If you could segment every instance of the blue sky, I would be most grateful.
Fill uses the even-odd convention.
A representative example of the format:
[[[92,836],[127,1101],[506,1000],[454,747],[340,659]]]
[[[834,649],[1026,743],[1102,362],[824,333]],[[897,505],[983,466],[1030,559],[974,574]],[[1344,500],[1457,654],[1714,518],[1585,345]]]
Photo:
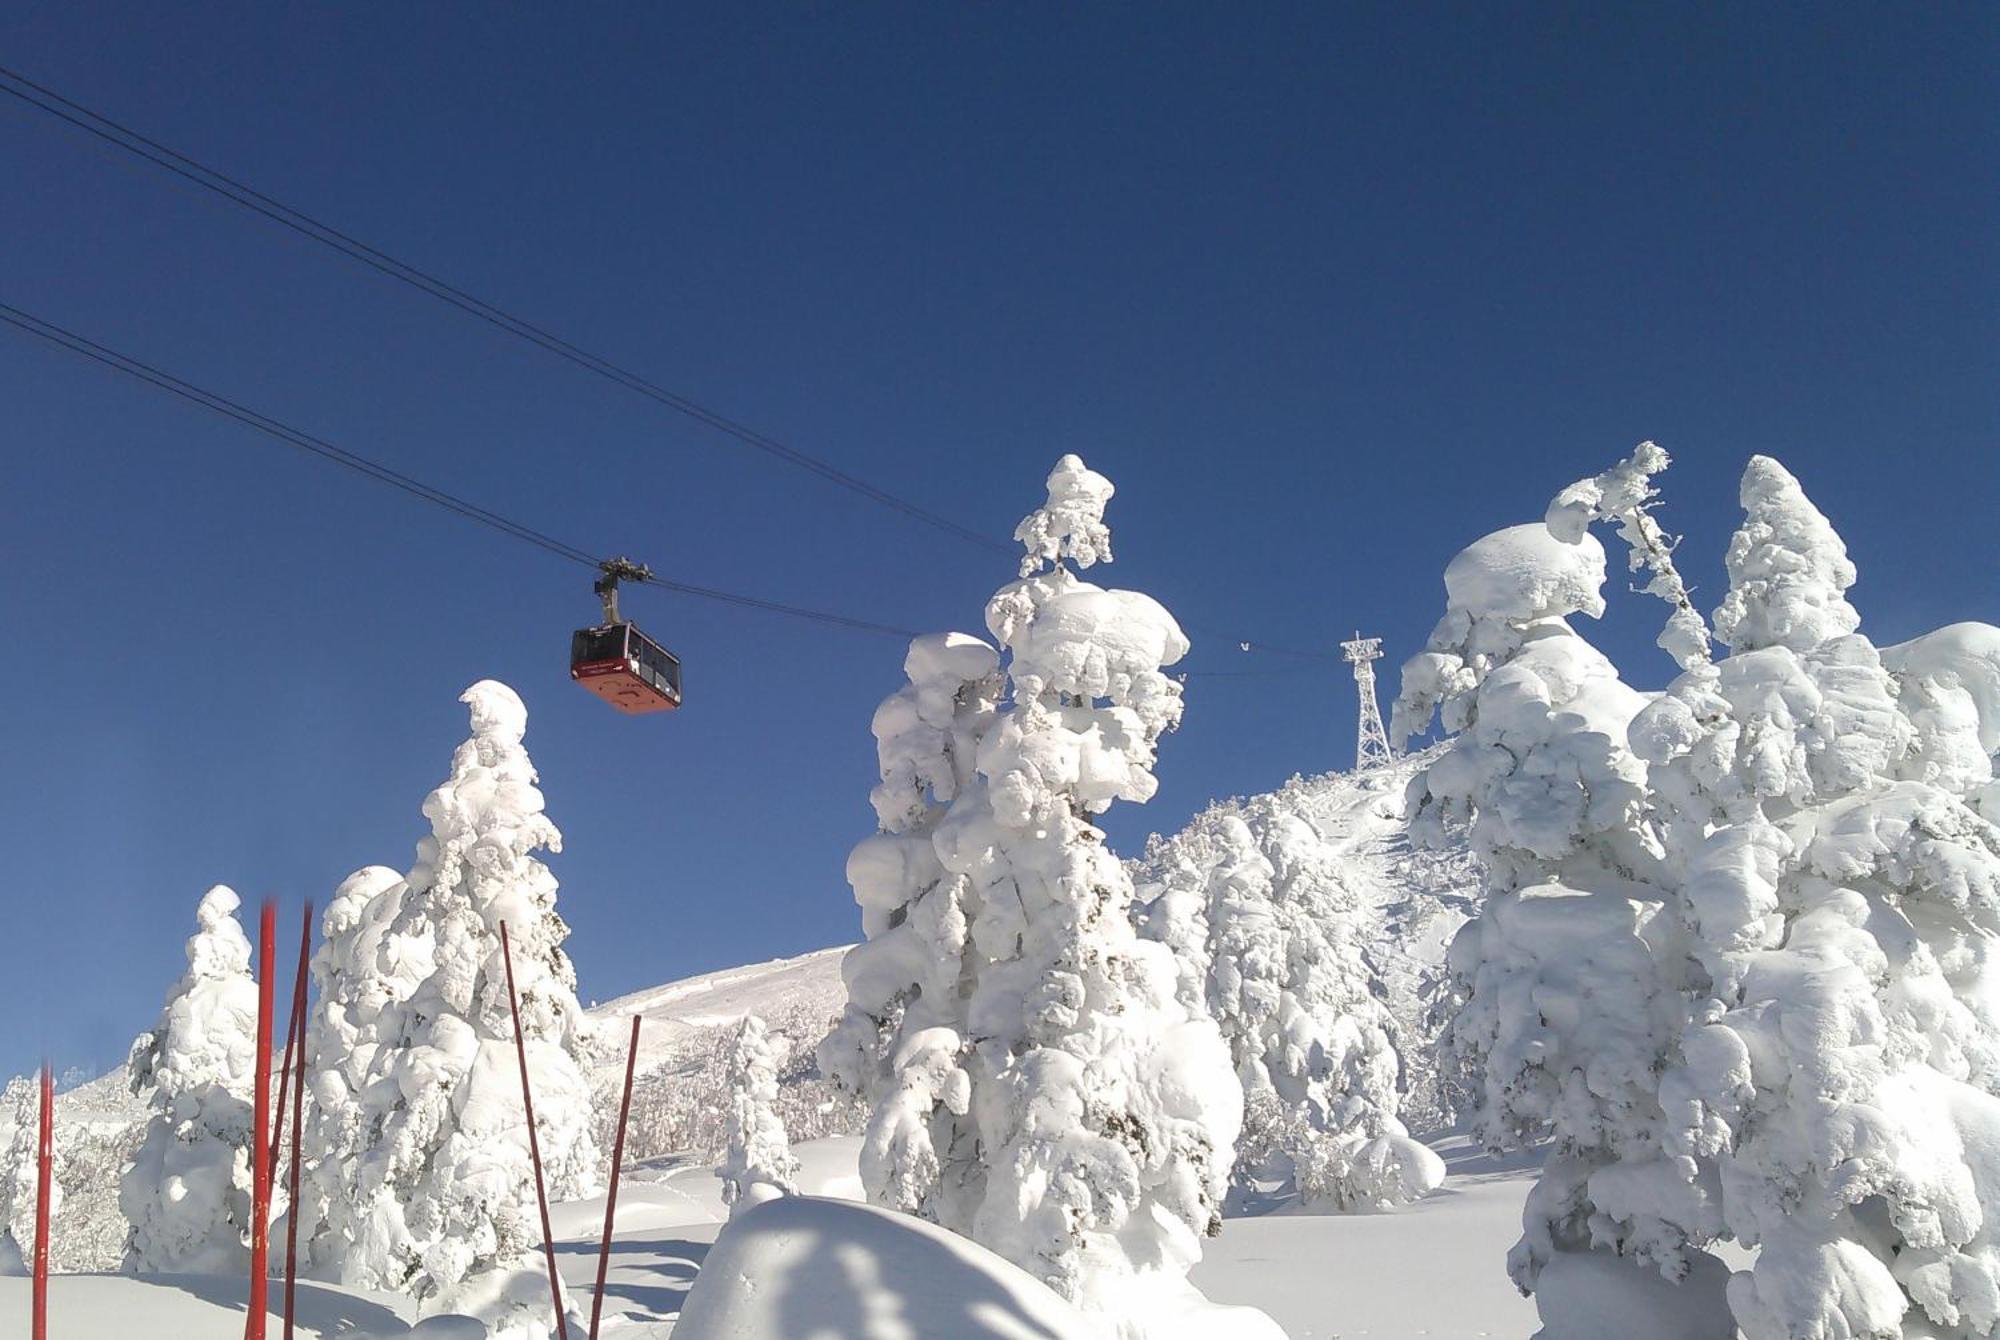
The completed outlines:
[[[1737,470],[1753,451],[1784,459],[1842,530],[1863,573],[1854,597],[1881,642],[1959,618],[1996,618],[2000,17],[1976,6],[942,6],[118,8],[24,3],[0,15],[1,62],[745,422],[999,538],[1036,502],[1049,464],[1073,450],[1117,481],[1115,582],[1159,595],[1196,633],[1193,669],[1286,671],[1195,680],[1153,804],[1110,816],[1124,851],[1206,803],[1351,760],[1354,700],[1344,670],[1234,653],[1239,637],[1323,649],[1358,626],[1407,656],[1437,618],[1450,554],[1650,436],[1675,454],[1666,517],[1705,605],[1718,599]],[[853,937],[842,857],[871,826],[869,712],[900,681],[898,643],[645,592],[627,608],[686,661],[687,710],[627,721],[566,682],[567,632],[594,615],[587,574],[10,332],[0,332],[6,471],[0,486],[0,785],[13,946],[0,985],[0,1068],[110,1064],[155,1014],[206,885],[320,901],[359,864],[409,865],[423,800],[466,731],[457,693],[485,675],[517,687],[565,854],[553,859],[586,997]],[[0,297],[597,552],[628,552],[681,579],[918,628],[972,627],[1008,563],[774,463],[11,104],[0,108]],[[1651,610],[1626,597],[1596,633],[1637,681],[1665,679]]]

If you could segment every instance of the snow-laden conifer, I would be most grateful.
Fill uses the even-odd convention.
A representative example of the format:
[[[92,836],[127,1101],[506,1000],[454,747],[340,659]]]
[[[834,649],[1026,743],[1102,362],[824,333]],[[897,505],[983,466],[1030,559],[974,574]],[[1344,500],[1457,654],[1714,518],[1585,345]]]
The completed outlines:
[[[1243,1184],[1283,1178],[1308,1205],[1337,1209],[1390,1206],[1416,1199],[1442,1181],[1443,1166],[1434,1154],[1410,1137],[1398,1117],[1400,1063],[1376,974],[1363,953],[1356,896],[1344,885],[1318,832],[1272,796],[1203,813],[1181,835],[1151,844],[1135,875],[1150,900],[1139,919],[1146,935],[1170,946],[1181,969],[1182,998],[1215,1018],[1230,1048],[1246,1104],[1235,1175]]]
[[[466,690],[473,733],[454,755],[451,776],[425,799],[424,812],[431,824],[376,952],[429,967],[403,1000],[385,999],[372,1022],[359,1024],[351,1049],[368,1052],[367,1077],[356,1089],[363,1110],[361,1144],[353,1179],[353,1220],[330,1250],[346,1283],[406,1292],[427,1312],[461,1310],[532,1329],[538,1303],[531,1287],[540,1235],[499,928],[507,924],[550,1199],[572,1199],[590,1191],[599,1173],[584,1065],[592,1034],[576,996],[574,972],[561,946],[568,929],[555,911],[556,879],[533,853],[561,849],[523,743],[527,712],[513,690],[489,679]]]
[[[1412,837],[1442,846],[1467,838],[1483,872],[1487,895],[1480,914],[1455,937],[1449,956],[1453,1014],[1442,1041],[1484,1140],[1495,1149],[1548,1141],[1549,1151],[1507,1266],[1523,1291],[1538,1291],[1545,1321],[1561,1309],[1550,1302],[1596,1252],[1640,1262],[1680,1280],[1698,1268],[1707,1317],[1720,1313],[1721,1268],[1689,1244],[1711,1230],[1715,1209],[1704,1199],[1666,1223],[1653,1206],[1690,1184],[1687,1167],[1664,1159],[1658,1077],[1682,1029],[1681,950],[1658,839],[1647,813],[1646,767],[1626,742],[1627,729],[1646,701],[1569,622],[1574,615],[1602,616],[1605,551],[1584,526],[1535,523],[1498,531],[1465,548],[1446,569],[1447,611],[1424,651],[1405,664],[1395,729],[1405,735],[1422,730],[1435,710],[1452,738],[1443,753],[1410,783]],[[1601,507],[1607,491],[1629,508],[1643,503],[1645,474],[1619,481],[1615,472],[1567,491],[1550,511],[1562,521],[1573,507]],[[1696,638],[1684,627],[1670,640],[1691,656]],[[1554,1289],[1543,1273],[1561,1263]]]
[[[359,1180],[368,1128],[374,1117],[365,1094],[384,1026],[383,1013],[403,1000],[430,973],[433,942],[422,934],[393,939],[388,933],[401,908],[405,885],[400,875],[385,867],[370,865],[348,876],[338,887],[321,918],[321,943],[310,964],[316,995],[308,1019],[306,1052],[309,1095],[301,1136],[307,1164],[301,1184],[301,1237],[309,1264],[317,1271],[338,1276],[349,1243],[360,1239],[365,1202]]]
[[[187,971],[173,987],[155,1029],[137,1040],[127,1063],[133,1093],[149,1093],[150,1116],[136,1160],[121,1179],[119,1203],[129,1226],[125,1263],[128,1269],[151,1272],[226,1274],[247,1268],[252,1196],[251,1152],[259,991],[251,973],[252,948],[236,918],[238,895],[218,885],[207,892],[197,908],[197,932],[186,943]]]
[[[2000,1321],[2000,1063],[2000,833],[1967,803],[1991,779],[1990,734],[1974,692],[2000,669],[2000,631],[1963,624],[1882,654],[1858,630],[1861,617],[1845,596],[1857,573],[1833,527],[1778,462],[1755,457],[1743,473],[1744,520],[1727,554],[1730,588],[1715,617],[1728,658],[1689,669],[1633,723],[1632,741],[1651,766],[1696,977],[1678,1063],[1662,1078],[1671,1151],[1714,1171],[1726,1235],[1759,1251],[1754,1265],[1729,1281],[1729,1303],[1747,1340],[1783,1340],[1802,1335],[1990,1337]]]
[[[869,938],[843,968],[851,992],[847,1019],[823,1052],[830,1070],[862,1086],[875,1103],[861,1166],[871,1197],[966,1233],[1065,1293],[1142,1334],[1146,1315],[1186,1297],[1184,1275],[1218,1218],[1242,1106],[1217,1029],[1176,996],[1176,968],[1166,947],[1138,939],[1131,925],[1132,883],[1091,818],[1119,799],[1149,799],[1156,742],[1181,719],[1180,686],[1161,672],[1188,650],[1182,631],[1155,600],[1086,583],[1074,571],[1110,559],[1109,482],[1070,455],[1048,477],[1048,500],[1016,532],[1028,552],[1019,577],[989,602],[986,626],[1007,658],[1003,686],[995,647],[964,635],[918,640],[906,665],[911,682],[875,716],[883,782],[874,795],[883,831],[857,848],[848,866]]]
[[[780,1056],[762,1018],[750,1013],[738,1025],[729,1057],[730,1095],[724,1159],[716,1174],[723,1180],[723,1200],[733,1214],[777,1195],[796,1194],[799,1166],[776,1110]]]
[[[0,1275],[25,1274],[27,1258],[31,1255],[36,1222],[39,1173],[38,1155],[40,1086],[38,1080],[24,1075],[10,1079],[0,1097],[0,1109],[7,1111],[12,1121],[12,1134],[0,1174]],[[60,1182],[52,1180],[52,1217],[60,1211]]]

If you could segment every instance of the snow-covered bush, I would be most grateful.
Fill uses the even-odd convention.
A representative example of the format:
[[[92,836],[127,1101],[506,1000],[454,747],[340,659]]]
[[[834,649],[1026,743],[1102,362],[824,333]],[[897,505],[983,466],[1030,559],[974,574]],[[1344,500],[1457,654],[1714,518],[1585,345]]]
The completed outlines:
[[[965,1233],[1135,1335],[1182,1290],[1202,1233],[1215,1231],[1241,1116],[1241,1095],[1216,1026],[1176,996],[1176,967],[1166,946],[1138,939],[1131,924],[1132,882],[1090,819],[1117,799],[1148,800],[1157,740],[1181,719],[1180,686],[1162,673],[1189,645],[1170,615],[1148,596],[1092,586],[1073,572],[1111,558],[1103,511],[1113,486],[1070,455],[1048,477],[1048,503],[1021,523],[1022,575],[993,596],[985,620],[999,650],[965,634],[917,640],[905,665],[910,682],[874,718],[882,781],[873,796],[883,831],[858,846],[847,867],[868,936],[843,968],[851,998],[845,1022],[822,1050],[827,1069],[868,1094],[874,1108],[861,1163],[871,1197]]]
[[[136,1040],[127,1065],[133,1092],[150,1092],[150,1119],[135,1161],[122,1177],[119,1203],[130,1230],[124,1264],[134,1271],[229,1274],[247,1268],[252,1196],[251,1151],[259,991],[251,973],[251,947],[237,919],[238,895],[221,885],[204,895],[197,910],[198,931],[186,944],[188,970],[174,987],[154,1031]]]
[[[717,1162],[728,1148],[729,1058],[734,1044],[735,1022],[694,1024],[682,1021],[661,1040],[652,1027],[634,1084],[626,1131],[627,1164],[666,1155],[680,1155],[697,1162]],[[819,1070],[815,1048],[839,1022],[813,1003],[774,999],[759,1003],[771,1037],[784,1043],[772,1110],[794,1144],[861,1133],[868,1111],[852,1091],[835,1084]],[[597,1137],[602,1148],[610,1147],[621,1097],[622,1067],[600,1068],[594,1102],[599,1118]]]
[[[738,1026],[729,1061],[730,1087],[726,1151],[717,1175],[723,1179],[723,1200],[733,1214],[777,1195],[796,1194],[799,1166],[775,1109],[778,1090],[779,1055],[762,1019],[753,1013],[745,1016]]]
[[[556,879],[533,853],[561,849],[525,748],[526,709],[511,688],[484,680],[462,695],[471,710],[472,737],[456,751],[450,777],[425,800],[430,825],[385,930],[371,911],[394,890],[379,875],[349,882],[352,947],[330,951],[324,971],[346,1016],[321,1018],[325,1064],[357,1098],[360,1137],[351,1183],[351,1219],[329,1221],[337,1237],[324,1247],[344,1283],[406,1292],[427,1312],[531,1307],[534,1294],[507,1286],[513,1276],[532,1273],[540,1237],[499,927],[508,927],[549,1196],[565,1200],[588,1194],[600,1173],[585,1065],[595,1035],[576,998],[574,972],[560,946],[568,931],[555,909]],[[380,933],[373,959],[344,987],[336,976],[365,938]],[[401,999],[394,979],[415,964],[428,968]],[[532,1327],[532,1315],[509,1322]]]
[[[1515,528],[1467,549],[1446,576],[1452,607],[1429,652],[1408,667],[1399,719],[1413,727],[1438,703],[1457,739],[1411,793],[1425,805],[1468,824],[1494,893],[1452,949],[1459,1004],[1452,1042],[1483,1082],[1482,1127],[1496,1144],[1548,1135],[1554,1144],[1509,1265],[1527,1290],[1559,1256],[1616,1251],[1687,1283],[1688,1335],[1729,1334],[1715,1304],[1726,1271],[1704,1248],[1725,1237],[1759,1250],[1754,1266],[1727,1279],[1728,1308],[1747,1339],[1989,1336],[2000,1323],[2000,1231],[1986,1219],[2000,1195],[2000,1053],[1994,949],[2000,942],[2000,833],[1978,811],[1991,789],[2000,630],[1963,624],[1880,654],[1845,596],[1856,572],[1832,527],[1777,462],[1753,457],[1741,487],[1746,516],[1728,551],[1729,590],[1714,619],[1728,656],[1716,661],[1649,507],[1665,455],[1648,444],[1615,469],[1559,494],[1543,528]],[[1665,693],[1639,700],[1595,654],[1540,649],[1579,641],[1558,616],[1595,610],[1602,560],[1587,525],[1613,521],[1671,611],[1660,641],[1683,671]],[[1566,1334],[1555,1289],[1541,1300],[1549,1336]]]
[[[1147,902],[1140,915],[1141,932],[1169,946],[1180,969],[1178,991],[1184,1004],[1212,1015],[1222,1030],[1244,1090],[1245,1115],[1235,1171],[1240,1185],[1275,1178],[1287,1179],[1305,1204],[1337,1209],[1391,1206],[1418,1198],[1442,1181],[1442,1163],[1410,1137],[1398,1118],[1400,1057],[1392,1041],[1385,985],[1363,952],[1364,928],[1356,893],[1345,884],[1320,834],[1275,795],[1208,811],[1173,839],[1152,843],[1134,875]]]

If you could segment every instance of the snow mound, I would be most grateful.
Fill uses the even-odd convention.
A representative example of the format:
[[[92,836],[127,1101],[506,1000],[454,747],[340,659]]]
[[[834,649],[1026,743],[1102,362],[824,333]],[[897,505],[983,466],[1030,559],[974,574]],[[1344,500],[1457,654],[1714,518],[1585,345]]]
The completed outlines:
[[[816,1340],[922,1340],[944,1336],[962,1340],[1107,1340],[1103,1329],[1030,1275],[968,1240],[920,1220],[873,1207],[807,1197],[788,1197],[766,1202],[741,1214],[714,1242],[675,1328],[675,1340],[769,1340],[810,1335]]]

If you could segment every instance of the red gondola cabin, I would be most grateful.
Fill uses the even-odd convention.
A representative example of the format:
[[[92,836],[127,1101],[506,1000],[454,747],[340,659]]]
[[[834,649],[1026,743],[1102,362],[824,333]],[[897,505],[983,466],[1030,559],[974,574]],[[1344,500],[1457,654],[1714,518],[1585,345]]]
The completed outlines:
[[[572,639],[571,677],[623,713],[641,714],[674,709],[681,705],[681,668],[677,658],[628,622],[617,622],[577,631]]]

